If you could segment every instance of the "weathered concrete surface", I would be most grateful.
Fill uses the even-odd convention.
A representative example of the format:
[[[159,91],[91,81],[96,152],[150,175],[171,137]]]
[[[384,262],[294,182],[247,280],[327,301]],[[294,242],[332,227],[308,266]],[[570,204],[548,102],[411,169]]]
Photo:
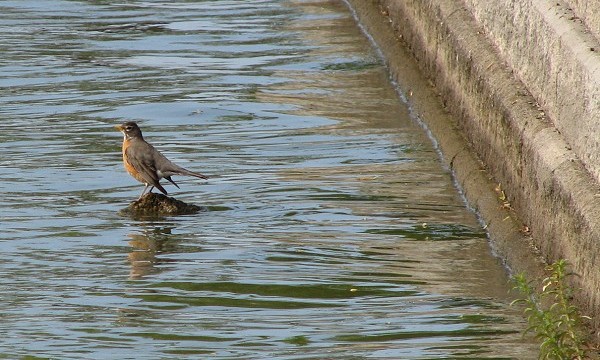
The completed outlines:
[[[561,2],[545,0],[514,1],[510,0],[465,0],[467,7],[486,34],[488,39],[497,47],[499,54],[525,85],[562,135],[595,178],[600,180],[600,143],[598,137],[600,130],[600,51],[597,39],[590,33],[577,15]]]
[[[582,21],[585,25],[591,32],[596,38],[600,38],[600,0],[568,0],[563,2],[567,4],[568,8],[573,9],[575,16],[572,20],[578,21]]]
[[[600,114],[598,110],[600,95],[600,46],[592,35],[566,7],[542,0],[347,0],[363,25],[382,51],[394,80],[401,81],[397,75],[407,65],[395,63],[394,49],[407,45],[423,72],[431,80],[453,118],[424,112],[422,116],[461,185],[470,204],[477,209],[487,224],[499,254],[516,270],[531,269],[536,255],[526,244],[526,237],[505,226],[500,218],[505,210],[490,200],[489,181],[500,184],[514,213],[510,212],[513,225],[524,224],[531,232],[533,243],[545,260],[550,262],[560,258],[568,258],[578,276],[575,281],[583,289],[581,303],[588,314],[594,317],[596,328],[600,323],[600,203],[598,180],[600,175]],[[574,0],[585,10],[584,0]],[[412,84],[400,84],[403,89],[410,89]],[[419,114],[421,105],[417,103],[414,108]],[[598,19],[598,13],[588,17]],[[392,33],[397,40],[389,40]]]

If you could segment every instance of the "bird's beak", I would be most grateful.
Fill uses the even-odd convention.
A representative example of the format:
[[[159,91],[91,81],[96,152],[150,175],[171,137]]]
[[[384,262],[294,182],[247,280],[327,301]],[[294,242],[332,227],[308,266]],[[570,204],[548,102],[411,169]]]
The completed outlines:
[[[120,131],[123,131],[123,126],[121,125],[117,125],[115,126],[114,127],[114,128]]]

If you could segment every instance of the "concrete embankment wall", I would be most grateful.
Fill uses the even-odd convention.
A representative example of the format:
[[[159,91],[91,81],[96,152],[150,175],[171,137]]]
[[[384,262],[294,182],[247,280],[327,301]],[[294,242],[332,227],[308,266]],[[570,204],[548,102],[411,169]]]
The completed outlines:
[[[586,313],[594,317],[596,326],[600,325],[600,45],[600,1],[571,0],[573,5],[563,1],[521,0],[347,0],[366,30],[379,45],[393,77],[401,64],[395,64],[392,47],[405,45],[417,61],[421,70],[435,86],[439,96],[454,119],[449,131],[427,116],[423,116],[447,161],[453,169],[469,203],[479,211],[484,221],[490,225],[492,238],[503,236],[503,228],[496,219],[508,207],[543,258],[550,263],[561,257],[569,260],[579,277],[573,278],[583,290],[580,300]],[[472,182],[475,172],[459,160],[473,156],[480,160],[481,168],[493,183],[499,184],[507,198],[502,209],[486,206],[482,194]],[[499,246],[499,253],[516,272],[527,267],[523,252],[535,252],[522,244],[523,237],[513,236]],[[455,140],[447,140],[453,130],[462,137],[463,145],[454,144]],[[396,42],[385,40],[391,33],[397,38]]]

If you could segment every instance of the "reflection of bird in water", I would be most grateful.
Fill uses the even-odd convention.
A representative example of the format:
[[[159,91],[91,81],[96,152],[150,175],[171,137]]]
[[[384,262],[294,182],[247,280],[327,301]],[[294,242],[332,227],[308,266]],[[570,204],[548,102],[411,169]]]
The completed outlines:
[[[138,279],[150,274],[158,271],[155,265],[173,262],[174,261],[163,257],[157,258],[157,254],[166,254],[173,250],[174,244],[169,245],[170,238],[172,227],[156,228],[152,230],[145,230],[142,234],[134,233],[126,235],[131,239],[128,243],[133,250],[128,254],[128,258],[131,264],[130,278],[134,279]]]
[[[135,279],[139,279],[152,272],[157,259],[156,260],[157,245],[156,241],[152,241],[148,236],[140,234],[129,234],[128,237],[132,239],[128,243],[134,249],[128,254],[128,258],[131,264],[130,278]]]
[[[197,177],[203,179],[208,179],[205,175],[188,170],[173,163],[151,145],[144,140],[141,130],[135,122],[126,122],[115,127],[124,134],[122,149],[123,160],[125,168],[130,175],[140,182],[146,185],[140,196],[140,199],[150,186],[150,193],[155,186],[160,191],[167,196],[167,192],[159,182],[161,178],[166,179],[178,188],[180,187],[171,179],[171,175],[185,175]]]

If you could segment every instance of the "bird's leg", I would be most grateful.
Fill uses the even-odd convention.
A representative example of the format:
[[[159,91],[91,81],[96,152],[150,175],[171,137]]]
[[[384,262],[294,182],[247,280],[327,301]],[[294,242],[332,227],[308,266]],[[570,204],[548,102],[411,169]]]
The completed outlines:
[[[146,184],[146,185],[139,197],[138,200],[141,199],[150,185],[148,184]],[[151,191],[151,190],[153,187],[149,190]]]

